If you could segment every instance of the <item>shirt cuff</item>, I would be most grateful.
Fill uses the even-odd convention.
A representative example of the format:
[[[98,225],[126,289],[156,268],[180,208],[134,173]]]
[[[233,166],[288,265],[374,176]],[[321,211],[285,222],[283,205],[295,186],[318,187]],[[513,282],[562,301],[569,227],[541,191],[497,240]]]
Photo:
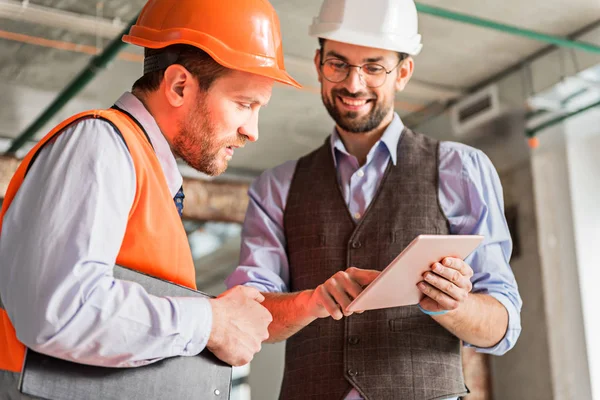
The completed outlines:
[[[500,356],[512,349],[516,343],[521,331],[520,313],[515,306],[504,294],[498,293],[487,293],[496,299],[505,307],[508,312],[508,327],[504,337],[499,343],[492,347],[484,348],[474,346],[465,342],[465,346],[475,348],[477,352],[490,354]]]
[[[283,293],[288,292],[288,288],[279,275],[272,271],[264,268],[243,266],[239,266],[225,281],[227,288],[231,288],[237,285],[251,286],[257,289],[261,292],[278,293]]]
[[[170,300],[175,304],[178,309],[180,331],[178,340],[175,345],[179,348],[175,349],[181,356],[194,356],[203,351],[208,342],[212,328],[213,317],[211,304],[207,298],[179,297],[171,297]]]

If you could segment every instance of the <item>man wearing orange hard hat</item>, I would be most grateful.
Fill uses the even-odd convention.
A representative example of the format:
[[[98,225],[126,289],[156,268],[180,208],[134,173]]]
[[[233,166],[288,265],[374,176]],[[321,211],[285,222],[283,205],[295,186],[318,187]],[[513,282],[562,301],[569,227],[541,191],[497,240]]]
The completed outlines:
[[[265,299],[256,289],[239,287],[226,292],[217,299],[152,296],[141,286],[112,276],[116,264],[187,287],[195,288],[194,264],[181,218],[183,206],[182,178],[175,159],[179,157],[192,167],[211,176],[223,173],[236,148],[258,139],[258,110],[269,101],[274,81],[300,87],[285,71],[278,16],[267,0],[149,0],[124,41],[145,48],[144,75],[108,109],[87,111],[69,118],[46,135],[25,158],[11,181],[1,208],[0,245],[0,398],[26,398],[16,390],[27,349],[77,363],[114,367],[138,367],[169,357],[198,355],[205,347],[229,365],[246,365],[260,349],[272,317],[260,303]]]

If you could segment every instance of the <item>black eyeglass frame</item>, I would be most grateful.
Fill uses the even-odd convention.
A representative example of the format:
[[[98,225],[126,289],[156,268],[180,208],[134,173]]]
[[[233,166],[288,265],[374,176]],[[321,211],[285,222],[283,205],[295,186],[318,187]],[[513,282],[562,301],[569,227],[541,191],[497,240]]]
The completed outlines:
[[[407,55],[401,53],[400,61],[389,71],[383,65],[376,63],[367,63],[360,65],[354,65],[342,60],[338,58],[332,57],[320,62],[320,68],[324,78],[328,81],[334,83],[339,83],[345,81],[349,76],[352,68],[358,68],[359,72],[359,76],[362,82],[366,87],[373,88],[377,88],[383,86],[387,80],[387,76],[400,66],[407,57]],[[340,62],[346,64],[348,67],[346,75],[343,79],[339,80],[332,80],[327,77],[323,70],[323,67],[328,61],[335,60]],[[374,65],[382,68],[385,73],[385,77],[382,82],[382,83],[376,86],[369,86],[364,78],[363,79],[362,68],[366,65]]]

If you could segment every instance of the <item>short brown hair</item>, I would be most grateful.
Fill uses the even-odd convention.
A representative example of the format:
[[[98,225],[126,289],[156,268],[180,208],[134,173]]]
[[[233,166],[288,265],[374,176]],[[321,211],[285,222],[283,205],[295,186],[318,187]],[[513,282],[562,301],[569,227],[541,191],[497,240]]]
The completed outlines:
[[[188,70],[191,74],[195,76],[202,90],[207,91],[216,80],[231,70],[216,62],[209,54],[198,48],[188,45],[177,44],[161,49],[145,49],[145,56],[147,57],[162,52],[169,52],[178,54],[176,61],[172,64],[177,64],[181,65]],[[166,68],[152,72],[146,73],[133,84],[132,91],[152,92],[158,89],[163,79]]]

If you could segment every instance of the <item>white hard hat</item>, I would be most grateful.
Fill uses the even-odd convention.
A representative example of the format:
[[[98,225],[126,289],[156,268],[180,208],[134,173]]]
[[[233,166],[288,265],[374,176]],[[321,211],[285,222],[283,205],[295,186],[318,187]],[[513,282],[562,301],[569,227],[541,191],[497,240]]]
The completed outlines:
[[[422,47],[421,38],[418,32],[417,10],[413,0],[324,0],[318,17],[314,18],[309,30],[310,36],[362,46],[390,50],[415,55],[419,53]]]

